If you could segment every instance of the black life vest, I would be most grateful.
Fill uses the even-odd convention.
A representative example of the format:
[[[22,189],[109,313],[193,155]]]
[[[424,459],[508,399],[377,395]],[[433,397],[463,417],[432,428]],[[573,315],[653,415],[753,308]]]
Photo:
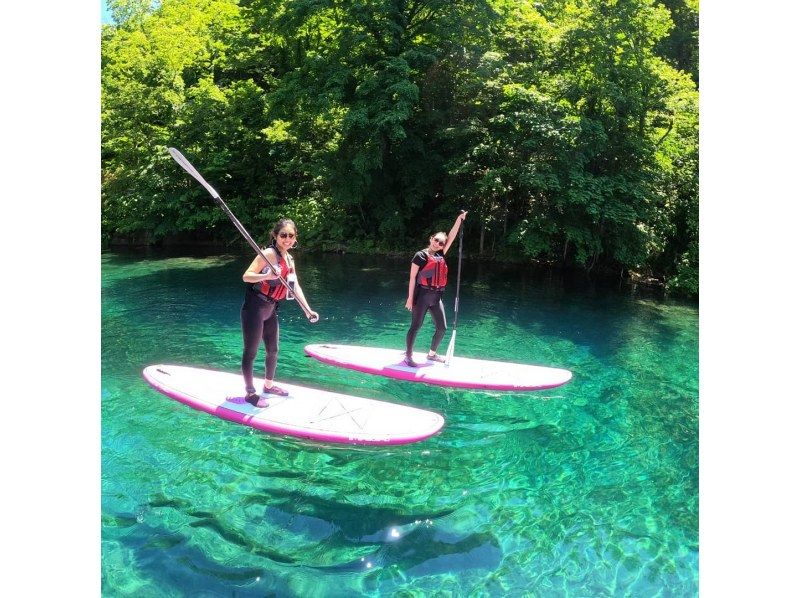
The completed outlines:
[[[439,254],[430,255],[426,252],[427,261],[425,266],[421,267],[417,275],[416,281],[418,285],[440,289],[445,287],[447,283],[447,278],[448,268],[444,256]]]
[[[287,290],[278,278],[262,281],[253,285],[254,289],[273,300],[278,301],[286,298]],[[288,279],[289,274],[294,272],[294,266],[289,264],[282,257],[279,251],[276,251],[280,273],[284,280]],[[263,274],[270,272],[271,267],[268,263],[261,272]]]

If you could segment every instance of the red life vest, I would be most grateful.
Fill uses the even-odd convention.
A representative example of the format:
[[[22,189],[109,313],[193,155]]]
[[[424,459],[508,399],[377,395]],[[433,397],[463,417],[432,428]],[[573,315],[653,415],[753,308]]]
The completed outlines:
[[[286,288],[277,278],[263,281],[254,285],[259,292],[276,301],[285,299],[287,292]],[[281,276],[286,280],[289,274],[294,271],[293,264],[291,267],[282,257],[280,252],[276,252],[278,259],[278,264]],[[271,269],[270,265],[266,265],[261,272],[263,274],[268,273]]]
[[[427,263],[419,271],[417,275],[417,284],[428,287],[439,288],[444,288],[447,283],[447,278],[448,268],[443,255],[436,254],[432,256],[426,253]]]

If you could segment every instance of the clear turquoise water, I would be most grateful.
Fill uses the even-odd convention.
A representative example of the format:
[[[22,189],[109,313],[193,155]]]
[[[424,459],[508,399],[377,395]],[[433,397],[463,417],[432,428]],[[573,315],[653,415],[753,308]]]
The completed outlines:
[[[344,596],[361,595],[692,596],[698,593],[698,315],[696,305],[665,301],[512,267],[498,269],[482,263],[464,263],[457,355],[566,367],[576,375],[569,385],[543,392],[514,394],[471,392],[406,383],[333,368],[304,357],[302,346],[315,341],[402,347],[410,315],[403,309],[408,259],[298,254],[301,282],[322,321],[312,326],[292,303],[283,308],[278,380],[415,405],[443,413],[447,423],[440,434],[420,443],[391,448],[328,445],[268,435],[193,410],[152,390],[140,376],[145,365],[163,362],[238,371],[241,341],[238,316],[243,290],[240,275],[250,261],[248,255],[173,257],[161,253],[102,255],[102,589],[106,596]],[[433,330],[428,317],[416,346],[422,351]],[[446,311],[451,320],[453,292],[449,292]]]

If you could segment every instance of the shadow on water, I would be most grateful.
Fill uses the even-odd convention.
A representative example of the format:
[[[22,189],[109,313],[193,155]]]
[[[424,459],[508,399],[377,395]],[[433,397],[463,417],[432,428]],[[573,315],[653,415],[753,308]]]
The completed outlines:
[[[175,564],[167,573],[162,570],[152,581],[162,588],[174,587],[184,591],[194,588],[209,591],[247,591],[246,586],[260,579],[281,583],[276,571],[303,568],[328,574],[351,573],[374,574],[389,566],[405,572],[406,577],[446,574],[454,570],[493,570],[501,563],[502,551],[498,540],[492,533],[480,531],[456,533],[436,528],[434,524],[448,516],[450,512],[409,515],[379,508],[359,507],[328,501],[321,512],[311,515],[282,510],[279,506],[262,504],[277,498],[277,505],[284,504],[278,495],[237,502],[237,506],[244,509],[250,504],[263,505],[263,517],[255,525],[283,530],[273,548],[268,537],[225,521],[215,514],[193,509],[189,501],[160,498],[150,500],[146,521],[123,515],[103,517],[106,530],[116,530],[115,541],[128,548],[136,562],[143,566],[153,560],[167,559]],[[225,545],[234,546],[248,556],[237,563],[221,563],[193,545],[192,538],[198,528]],[[168,519],[170,509],[178,511],[185,523],[178,528],[160,526],[149,521]],[[373,524],[354,526],[354,520],[365,519]],[[322,545],[323,549],[308,550],[311,543]],[[285,581],[281,584],[285,592],[289,591]]]

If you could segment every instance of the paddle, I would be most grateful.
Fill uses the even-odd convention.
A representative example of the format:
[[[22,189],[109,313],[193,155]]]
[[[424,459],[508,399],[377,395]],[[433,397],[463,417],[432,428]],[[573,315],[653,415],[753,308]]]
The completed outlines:
[[[287,292],[292,292],[293,290],[287,281],[281,276],[280,272],[266,257],[259,246],[253,239],[231,211],[214,188],[208,184],[202,176],[182,154],[182,153],[173,147],[169,147],[168,150],[173,159],[189,174],[203,186],[211,195],[214,200],[223,210],[248,243],[266,262],[277,277],[279,281],[287,290]],[[314,323],[318,320],[318,316],[314,315],[312,311],[305,302],[301,300],[299,296],[295,295],[296,300],[310,322]]]
[[[450,342],[447,351],[444,365],[449,366],[454,351],[456,336],[456,332],[458,320],[459,298],[461,270],[462,260],[463,239],[464,221],[462,220],[459,230],[459,252],[457,274],[457,281],[454,314],[453,330]]]

